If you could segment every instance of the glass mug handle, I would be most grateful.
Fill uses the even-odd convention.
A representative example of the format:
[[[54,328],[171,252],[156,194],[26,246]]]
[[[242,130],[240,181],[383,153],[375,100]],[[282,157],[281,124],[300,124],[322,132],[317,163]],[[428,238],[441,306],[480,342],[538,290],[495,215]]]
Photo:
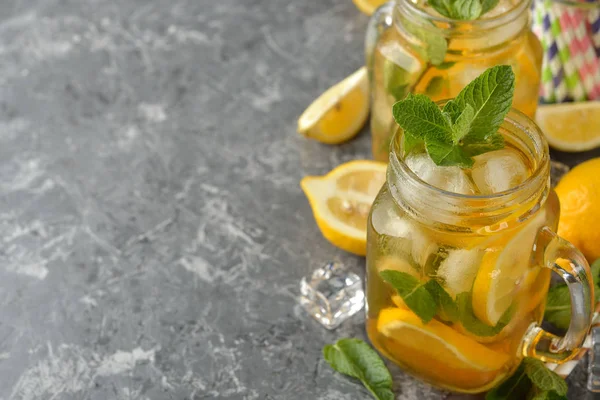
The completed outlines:
[[[593,286],[591,277],[590,268],[584,256],[571,244],[558,236],[546,226],[539,231],[534,248],[534,256],[538,264],[550,269],[558,274],[563,278],[569,289],[571,302],[571,317],[570,324],[565,336],[559,337],[544,330],[537,324],[532,324],[526,334],[522,351],[523,356],[534,357],[546,362],[560,363],[575,357],[579,352],[591,325],[593,314]],[[555,262],[560,259],[568,261],[561,266]]]
[[[395,0],[392,0],[380,6],[371,16],[367,26],[365,41],[365,58],[369,79],[371,80],[373,70],[374,54],[377,43],[381,35],[393,25],[393,12],[395,4]]]

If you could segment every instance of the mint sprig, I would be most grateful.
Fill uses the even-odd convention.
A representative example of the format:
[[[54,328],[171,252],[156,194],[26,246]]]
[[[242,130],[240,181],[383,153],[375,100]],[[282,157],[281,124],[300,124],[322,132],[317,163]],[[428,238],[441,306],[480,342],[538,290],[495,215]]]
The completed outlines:
[[[514,307],[509,307],[505,312],[495,326],[490,326],[482,322],[475,315],[472,306],[472,296],[470,292],[465,292],[457,295],[456,300],[461,323],[466,330],[477,336],[484,337],[494,336],[501,332],[510,321],[514,313]]]
[[[428,4],[445,17],[457,20],[475,20],[493,8],[498,4],[498,0],[428,0]]]
[[[392,389],[392,378],[389,371],[380,357],[370,346],[361,340],[355,339],[344,338],[331,345],[326,345],[323,349],[323,354],[325,359],[334,370],[341,373],[360,380],[373,396],[376,400],[394,400],[394,395]]]
[[[497,132],[511,106],[514,91],[515,77],[511,67],[505,64],[488,69],[465,87],[456,98],[448,102],[442,110],[429,98],[420,94],[410,94],[403,100],[396,102],[393,107],[393,115],[396,122],[405,132],[405,145],[412,149],[423,142],[430,157],[437,166],[459,166],[467,169],[472,166],[474,156],[504,147],[504,141],[501,135]]]
[[[408,273],[392,270],[385,270],[380,272],[381,278],[393,287],[402,298],[404,302],[424,323],[428,323],[435,315],[437,311],[436,300],[427,289],[425,285],[418,279]]]

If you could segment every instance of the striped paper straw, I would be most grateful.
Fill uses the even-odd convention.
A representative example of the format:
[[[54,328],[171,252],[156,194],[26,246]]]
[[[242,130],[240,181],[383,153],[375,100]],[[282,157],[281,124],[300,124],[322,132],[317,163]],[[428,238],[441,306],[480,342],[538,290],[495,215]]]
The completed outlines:
[[[600,0],[580,0],[570,5],[563,4],[555,0],[535,0],[532,7],[532,30],[540,39],[544,51],[542,73],[542,84],[540,90],[540,100],[545,103],[594,100],[600,99]],[[580,7],[586,2],[587,7]]]

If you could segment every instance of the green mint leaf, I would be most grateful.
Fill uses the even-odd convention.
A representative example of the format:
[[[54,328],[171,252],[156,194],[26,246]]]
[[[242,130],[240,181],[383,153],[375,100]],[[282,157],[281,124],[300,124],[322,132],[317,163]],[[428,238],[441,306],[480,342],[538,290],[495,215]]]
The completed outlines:
[[[449,69],[455,65],[457,63],[455,62],[443,62],[435,67],[439,70],[445,70]]]
[[[557,392],[553,391],[542,391],[535,394],[532,398],[531,396],[531,400],[568,400],[568,398],[564,395],[559,395]]]
[[[566,285],[558,285],[550,288],[548,292],[544,316],[544,320],[548,321],[558,328],[566,330],[569,326],[571,317],[570,292]]]
[[[406,131],[405,130],[403,137],[403,147],[405,154],[411,153],[410,152],[415,149],[422,147],[424,144],[424,140],[421,138],[414,136],[408,132]]]
[[[461,139],[466,136],[469,131],[475,115],[475,112],[473,108],[470,104],[467,104],[460,115],[456,119],[456,120],[452,126],[452,135],[454,144],[458,144]],[[451,116],[448,117],[452,120]]]
[[[476,19],[481,15],[482,11],[482,5],[480,0],[455,0],[452,4],[451,11],[451,15],[453,19],[460,20],[472,20]]]
[[[387,368],[382,360],[376,352],[367,344],[361,340],[357,339],[344,338],[339,340],[334,344],[324,346],[323,351],[324,358],[334,370],[341,373],[360,380],[363,384],[371,393],[376,400],[394,400],[394,395],[392,391],[392,378]]]
[[[456,302],[458,306],[460,322],[466,330],[477,336],[485,337],[488,336],[493,336],[501,332],[504,327],[509,323],[513,315],[514,307],[509,307],[495,326],[490,326],[479,320],[475,315],[472,308],[472,296],[470,292],[465,292],[457,295]]]
[[[454,124],[459,116],[460,116],[463,110],[454,100],[449,100],[444,106],[442,110],[444,115],[448,115],[450,119],[452,124]]]
[[[501,149],[505,146],[504,138],[501,134],[495,133],[490,135],[486,138],[482,140],[477,140],[468,136],[462,139],[461,147],[467,156],[472,157],[488,152]]]
[[[458,309],[456,304],[452,298],[436,280],[432,279],[425,284],[425,288],[427,289],[434,299],[437,307],[437,313],[443,320],[453,322],[458,320]]]
[[[506,65],[500,65],[488,69],[465,87],[453,101],[462,111],[469,103],[473,108],[475,113],[468,136],[471,137],[473,142],[477,140],[481,141],[490,135],[497,133],[498,129],[502,123],[512,104],[515,82],[515,76],[510,66]]]
[[[560,329],[568,330],[571,318],[571,310],[570,293],[568,287],[564,284],[553,286],[548,291],[545,310],[544,319]],[[600,301],[600,259],[591,264],[591,272],[594,288],[595,302]]]
[[[592,263],[591,268],[591,273],[594,285],[595,302],[596,302],[600,301],[600,259],[599,259]]]
[[[470,168],[474,163],[474,161],[464,153],[460,147],[456,147],[453,145],[434,140],[430,140],[426,138],[426,148],[429,155],[436,165],[443,166],[459,166],[463,168]]]
[[[411,85],[411,78],[408,72],[386,57],[383,64],[383,76],[384,86],[387,92],[393,96],[395,100],[400,100],[405,97],[408,92]]]
[[[448,18],[452,18],[452,8],[453,8],[450,0],[428,0],[428,4],[432,7],[442,15]]]
[[[433,23],[425,27],[419,25],[407,18],[401,21],[403,27],[417,39],[422,43],[413,47],[426,61],[428,60],[431,65],[436,66],[442,64],[444,60],[447,51],[448,43],[441,30],[436,27]]]
[[[481,15],[482,15],[488,12],[494,8],[498,4],[499,0],[482,0],[481,3],[482,3],[481,6],[482,6]]]
[[[393,106],[393,115],[395,120],[400,127],[414,136],[422,138],[430,138],[444,142],[451,143],[451,128],[448,121],[444,116],[438,106],[430,99],[426,96],[421,94],[409,94],[405,99],[397,102]]]
[[[443,88],[449,84],[449,81],[444,79],[440,76],[435,76],[429,81],[425,90],[425,94],[430,97],[436,96],[437,95],[442,92]]]
[[[405,303],[424,323],[428,323],[435,315],[437,309],[435,300],[425,286],[418,279],[411,275],[403,272],[392,270],[385,270],[380,272],[381,278],[395,289],[402,298]]]
[[[563,396],[566,395],[568,388],[566,383],[563,378],[547,368],[543,362],[537,359],[529,357],[523,358],[523,363],[525,368],[525,372],[531,381],[535,386],[543,391],[554,391],[559,395]]]
[[[427,137],[425,140],[426,148],[429,157],[433,160],[436,165],[441,165],[446,157],[451,153],[454,147],[453,144]]]
[[[488,392],[485,399],[488,400],[506,400],[525,399],[532,387],[532,384],[525,372],[525,367],[522,362],[513,374],[513,375],[499,385]]]

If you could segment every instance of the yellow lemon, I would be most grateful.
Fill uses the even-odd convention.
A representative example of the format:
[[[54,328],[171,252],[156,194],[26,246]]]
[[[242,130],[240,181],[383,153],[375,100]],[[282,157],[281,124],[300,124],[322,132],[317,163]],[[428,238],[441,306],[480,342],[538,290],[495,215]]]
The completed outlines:
[[[390,0],[353,0],[354,3],[359,10],[365,14],[369,16],[373,14],[376,9],[380,6],[384,4]]]
[[[600,157],[585,162],[575,167],[564,176],[555,189],[560,201],[560,214],[558,234],[569,241],[583,253],[590,263],[600,257]]]
[[[366,255],[366,234],[367,220],[370,208],[377,194],[385,181],[387,164],[368,160],[357,160],[340,165],[325,176],[308,176],[302,179],[300,184],[308,199],[317,223],[324,237],[334,245],[342,249],[358,255]]]
[[[529,275],[531,255],[538,230],[544,225],[546,217],[545,209],[542,209],[528,222],[516,232],[514,230],[506,232],[502,237],[498,238],[497,242],[487,248],[482,260],[473,285],[473,311],[478,318],[491,326],[495,326],[512,303],[515,292]]]
[[[543,131],[550,145],[560,150],[570,152],[575,152],[589,150],[594,148],[600,146],[600,101],[593,102],[565,103],[539,106],[536,117],[536,121]]]
[[[338,144],[353,138],[358,133],[365,123],[369,112],[369,87],[366,68],[362,67],[354,73],[329,89],[321,95],[303,112],[298,121],[298,132],[305,136],[327,144]]]
[[[416,314],[409,310],[398,308],[387,308],[380,311],[376,329],[383,335],[395,341],[397,345],[403,346],[405,351],[397,354],[410,353],[415,353],[415,360],[420,369],[425,369],[426,371],[441,370],[469,372],[473,373],[499,371],[509,360],[509,356],[490,349],[470,338],[459,333],[450,327],[434,319],[425,324],[421,320]]]

